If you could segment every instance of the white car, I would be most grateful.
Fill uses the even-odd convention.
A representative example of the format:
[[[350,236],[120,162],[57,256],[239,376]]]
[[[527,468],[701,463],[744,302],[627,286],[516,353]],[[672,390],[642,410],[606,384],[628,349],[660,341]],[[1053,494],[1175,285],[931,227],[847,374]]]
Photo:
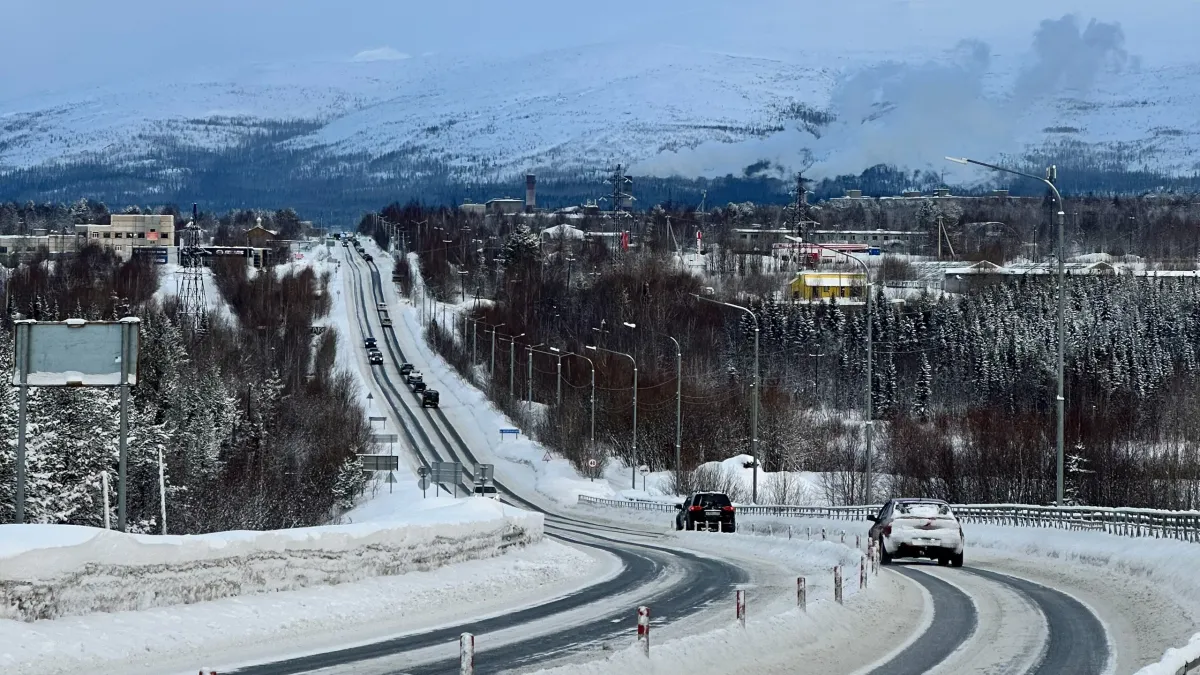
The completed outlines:
[[[964,559],[964,535],[961,525],[946,502],[934,499],[894,499],[887,502],[877,515],[867,517],[874,523],[868,536],[879,545],[880,562],[885,565],[897,558],[925,558],[937,560],[939,564],[962,567]]]
[[[475,496],[499,500],[500,497],[498,492],[494,485],[476,485],[473,491]]]

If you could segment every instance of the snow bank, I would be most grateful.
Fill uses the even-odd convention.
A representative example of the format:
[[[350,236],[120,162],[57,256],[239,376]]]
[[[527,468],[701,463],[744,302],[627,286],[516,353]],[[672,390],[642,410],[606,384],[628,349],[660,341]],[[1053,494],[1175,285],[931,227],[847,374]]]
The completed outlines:
[[[342,583],[437,568],[450,563],[497,556],[510,549],[540,541],[544,535],[542,515],[508,507],[489,499],[445,500],[446,506],[406,515],[404,523],[397,520],[260,532],[238,531],[192,536],[133,535],[94,528],[54,525],[0,525],[0,618],[29,621],[98,612],[133,610],[192,603],[225,597]]]
[[[1135,673],[1135,675],[1180,675],[1187,672],[1185,669],[1200,667],[1200,634],[1194,635],[1185,647],[1167,650],[1162,660],[1158,663],[1146,666]]]
[[[812,472],[766,472],[760,469],[757,478],[760,504],[781,504],[811,506],[827,505],[819,474]],[[754,479],[754,472],[751,455],[742,454],[717,462],[707,462],[697,467],[697,472],[721,479],[719,485],[702,485],[701,489],[710,489],[727,492],[736,503],[749,502]],[[670,471],[653,472],[647,475],[644,482],[639,475],[638,484],[645,489],[631,489],[629,468],[610,467],[606,475],[615,492],[626,499],[659,501],[677,503],[683,498],[672,493],[673,476]],[[598,489],[582,493],[598,497],[605,497]]]

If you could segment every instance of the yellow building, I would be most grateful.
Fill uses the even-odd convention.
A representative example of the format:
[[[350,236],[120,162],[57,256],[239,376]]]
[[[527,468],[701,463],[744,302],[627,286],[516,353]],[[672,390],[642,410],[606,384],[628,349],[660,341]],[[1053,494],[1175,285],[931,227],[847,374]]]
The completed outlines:
[[[793,300],[811,301],[832,298],[862,298],[865,285],[865,277],[863,273],[805,271],[799,274],[790,284],[791,296]]]

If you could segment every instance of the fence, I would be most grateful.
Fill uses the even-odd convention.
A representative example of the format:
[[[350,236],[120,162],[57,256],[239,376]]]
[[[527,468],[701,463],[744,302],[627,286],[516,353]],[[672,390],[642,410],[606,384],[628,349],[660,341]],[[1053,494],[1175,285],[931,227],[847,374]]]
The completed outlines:
[[[1200,543],[1200,511],[1169,511],[1145,509],[1075,506],[1062,507],[1007,504],[987,504],[983,505],[950,505],[963,523],[984,523],[1001,525],[1099,531],[1122,536],[1168,538]],[[834,507],[738,505],[738,513],[746,515],[861,521],[878,512],[882,505],[865,505]],[[674,503],[608,499],[579,495],[579,504],[673,513],[676,507]]]

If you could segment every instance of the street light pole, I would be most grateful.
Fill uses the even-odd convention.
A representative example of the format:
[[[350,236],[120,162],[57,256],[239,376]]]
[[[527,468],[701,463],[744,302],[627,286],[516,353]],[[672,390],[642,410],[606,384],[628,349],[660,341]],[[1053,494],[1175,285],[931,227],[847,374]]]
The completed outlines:
[[[758,427],[760,386],[759,377],[759,325],[756,315],[746,307],[730,303],[713,300],[697,294],[693,294],[698,300],[739,310],[748,314],[754,322],[754,369],[752,386],[753,394],[751,425],[751,453],[753,461],[752,484],[752,503],[757,503],[758,468],[761,460],[758,455]]]
[[[632,450],[631,463],[632,489],[636,489],[636,480],[638,471],[637,438],[637,414],[638,372],[635,359],[632,355],[607,349],[600,347],[586,344],[586,348],[595,351],[600,351],[626,357],[630,359],[633,366],[633,375],[632,398],[633,403],[632,426]]]
[[[1058,231],[1057,300],[1057,363],[1056,434],[1057,466],[1056,504],[1062,507],[1064,496],[1064,414],[1065,403],[1064,388],[1065,324],[1064,320],[1065,308],[1065,236],[1064,231],[1065,211],[1061,194],[1055,184],[1057,177],[1056,165],[1047,168],[1046,176],[1042,177],[966,158],[945,157],[950,161],[961,164],[976,165],[1002,172],[1016,175],[1042,182],[1053,192],[1058,208],[1056,215],[1056,222]]]
[[[593,455],[595,446],[595,371],[594,362],[590,358],[583,355],[571,352],[564,355],[567,356],[576,356],[585,360],[589,363],[591,374],[591,393],[590,397],[591,415],[591,424],[590,439]]]
[[[674,337],[652,331],[653,334],[666,338],[672,341],[675,347],[676,353],[676,423],[675,446],[675,462],[674,467],[676,471],[682,470],[681,459],[681,349],[679,343]],[[637,329],[636,324],[628,322],[623,322],[623,325],[632,329]]]
[[[863,504],[871,504],[873,495],[873,290],[870,283],[870,270],[865,262],[847,253],[813,242],[804,242],[802,238],[785,235],[787,239],[806,244],[841,255],[863,267],[866,311],[866,368],[864,414],[865,425],[864,430],[866,453],[863,499]]]
[[[491,385],[491,379],[494,378],[495,360],[496,334],[497,329],[506,325],[504,322],[491,327],[492,338],[491,341],[491,361],[489,379],[489,388]]]

